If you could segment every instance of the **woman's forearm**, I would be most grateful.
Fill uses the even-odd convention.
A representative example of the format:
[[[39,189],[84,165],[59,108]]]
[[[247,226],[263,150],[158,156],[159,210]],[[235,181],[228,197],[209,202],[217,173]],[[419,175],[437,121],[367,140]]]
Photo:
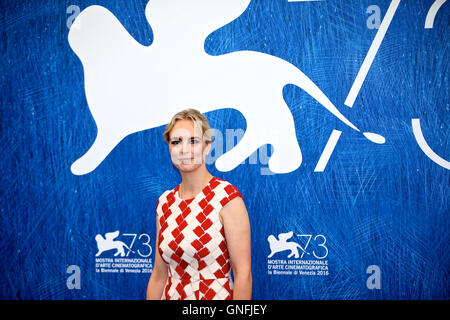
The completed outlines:
[[[244,274],[241,273],[236,275],[234,279],[233,300],[251,300],[252,296],[252,276],[251,272],[248,272]]]
[[[152,274],[148,283],[146,295],[146,299],[149,300],[160,300],[162,296],[164,288],[166,281],[167,280],[163,277]]]

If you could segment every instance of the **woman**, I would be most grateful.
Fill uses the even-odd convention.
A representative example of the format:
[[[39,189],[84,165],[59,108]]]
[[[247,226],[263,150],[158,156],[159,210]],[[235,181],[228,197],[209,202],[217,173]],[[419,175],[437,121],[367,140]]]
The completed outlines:
[[[159,198],[157,204],[157,234],[154,267],[147,288],[147,299],[185,299],[208,300],[215,299],[238,300],[251,299],[252,289],[250,223],[242,196],[238,190],[228,182],[211,175],[206,168],[205,159],[211,150],[211,131],[206,117],[194,109],[187,109],[176,114],[168,125],[164,133],[164,139],[168,144],[172,162],[181,174],[182,182],[172,190],[166,190]],[[230,279],[232,270],[234,282]]]

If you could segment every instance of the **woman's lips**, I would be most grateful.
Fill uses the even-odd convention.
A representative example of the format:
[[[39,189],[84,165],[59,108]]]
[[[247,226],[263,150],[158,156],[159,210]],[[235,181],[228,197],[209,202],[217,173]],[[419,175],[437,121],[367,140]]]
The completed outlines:
[[[189,158],[185,159],[179,159],[179,162],[182,163],[186,164],[190,163],[193,163],[194,161],[194,159],[192,158]]]

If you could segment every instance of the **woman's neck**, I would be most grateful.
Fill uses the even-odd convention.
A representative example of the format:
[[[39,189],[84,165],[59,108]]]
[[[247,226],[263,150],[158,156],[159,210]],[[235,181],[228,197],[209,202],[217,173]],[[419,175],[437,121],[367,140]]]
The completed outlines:
[[[189,199],[195,197],[207,184],[213,176],[206,170],[199,172],[189,172],[181,173],[182,179],[179,190],[179,194],[181,198],[185,199]]]

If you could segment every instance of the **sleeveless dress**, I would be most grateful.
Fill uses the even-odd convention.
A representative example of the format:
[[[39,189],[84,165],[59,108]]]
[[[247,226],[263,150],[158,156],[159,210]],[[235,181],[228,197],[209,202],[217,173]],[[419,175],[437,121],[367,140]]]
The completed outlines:
[[[195,198],[185,200],[181,199],[178,192],[180,185],[171,190],[167,190],[159,197],[157,205],[157,221],[160,227],[158,251],[161,257],[168,266],[168,276],[161,300],[231,300],[233,296],[233,282],[231,278],[231,265],[225,237],[224,228],[219,218],[219,212],[229,201],[238,196],[243,198],[238,189],[225,180],[213,176],[209,182]]]

